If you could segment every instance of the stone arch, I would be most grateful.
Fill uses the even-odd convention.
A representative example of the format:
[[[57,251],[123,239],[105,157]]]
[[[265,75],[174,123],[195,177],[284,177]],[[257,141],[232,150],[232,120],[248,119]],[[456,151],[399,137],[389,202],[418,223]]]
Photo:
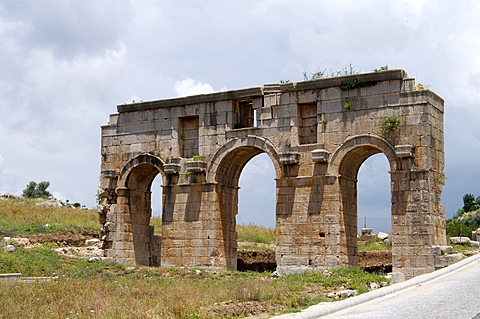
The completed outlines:
[[[340,226],[344,235],[341,239],[346,250],[344,252],[349,264],[358,264],[357,239],[357,177],[360,167],[365,160],[371,156],[378,153],[383,153],[387,158],[390,165],[390,172],[395,171],[398,165],[398,159],[395,153],[395,148],[383,138],[370,135],[361,135],[347,139],[335,152],[332,157],[332,161],[330,169],[330,173],[337,176],[338,182],[340,209]],[[390,199],[393,203],[393,192]],[[392,230],[396,226],[392,224]]]
[[[149,154],[142,154],[134,158],[125,164],[121,171],[119,179],[119,188],[117,192],[125,197],[118,202],[123,203],[124,220],[129,220],[130,222],[123,231],[125,232],[124,240],[127,247],[131,247],[133,251],[129,256],[133,259],[130,264],[153,266],[160,266],[160,260],[161,240],[160,236],[155,236],[153,226],[150,226],[151,210],[151,186],[155,177],[160,173],[164,179],[163,166],[163,161],[159,158]]]
[[[380,137],[371,135],[360,135],[349,138],[339,147],[335,151],[332,155],[331,162],[329,169],[329,174],[334,175],[340,174],[340,175],[356,179],[358,170],[363,162],[372,155],[379,153],[384,153],[389,162],[391,171],[395,171],[397,167],[397,158],[394,147],[384,139]]]
[[[214,155],[207,169],[207,179],[208,181],[221,183],[232,186],[238,186],[238,181],[242,170],[249,160],[255,156],[262,153],[266,153],[272,161],[275,169],[276,178],[281,177],[281,167],[279,159],[279,155],[274,145],[264,138],[256,136],[248,136],[245,138],[236,138],[229,141],[218,150]]]
[[[148,154],[143,154],[137,156],[126,163],[120,173],[118,186],[122,187],[138,189],[149,189],[153,180],[158,173],[161,174],[163,179],[165,180],[165,175],[163,169],[164,162],[158,157]],[[135,174],[131,173],[135,171]]]
[[[419,89],[403,70],[388,70],[374,73],[321,79],[297,83],[270,84],[259,87],[180,98],[119,105],[117,114],[112,114],[108,125],[102,127],[102,160],[100,186],[102,197],[101,221],[106,245],[105,255],[125,264],[151,264],[150,229],[145,221],[149,219],[149,190],[154,176],[160,173],[166,183],[163,187],[162,266],[197,266],[234,270],[236,261],[234,219],[236,211],[239,176],[248,160],[259,153],[267,153],[275,168],[276,203],[277,269],[284,273],[323,269],[356,262],[356,182],[358,169],[366,158],[376,153],[384,153],[390,164],[394,256],[393,269],[404,273],[407,278],[433,270],[443,263],[435,245],[446,245],[444,209],[440,203],[444,162],[443,100],[432,91]],[[387,132],[381,128],[392,120],[397,124]],[[185,145],[189,145],[194,148],[184,153]],[[142,234],[137,241],[133,234]]]
[[[215,182],[218,199],[218,205],[220,213],[221,236],[223,239],[224,247],[223,247],[227,262],[227,269],[236,269],[237,251],[236,216],[238,212],[238,185],[241,172],[247,163],[255,156],[262,153],[266,153],[272,161],[275,169],[277,178],[281,174],[280,169],[279,156],[274,146],[267,140],[263,138],[254,136],[247,136],[249,137],[238,139],[234,139],[228,142],[218,150],[213,158],[209,167],[209,178]]]

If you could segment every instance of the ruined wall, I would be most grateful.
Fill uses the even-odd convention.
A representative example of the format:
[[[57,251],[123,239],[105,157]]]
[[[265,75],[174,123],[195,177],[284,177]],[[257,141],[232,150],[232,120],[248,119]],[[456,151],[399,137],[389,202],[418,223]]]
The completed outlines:
[[[356,238],[357,230],[357,175],[361,164],[370,156],[377,153],[384,153],[390,164],[392,205],[393,261],[394,270],[402,271],[407,278],[434,270],[435,245],[445,245],[445,218],[439,197],[443,186],[443,100],[431,91],[417,88],[414,81],[402,69],[375,73],[328,78],[298,83],[270,84],[262,87],[118,106],[118,113],[111,115],[109,124],[102,128],[102,169],[100,191],[102,206],[100,217],[105,236],[106,255],[126,264],[209,267],[219,269],[236,269],[236,223],[239,177],[244,166],[255,155],[266,153],[272,161],[276,174],[276,206],[277,270],[282,273],[317,270],[358,262]],[[150,225],[150,186],[157,173],[163,177],[162,239],[154,237]],[[386,119],[391,121],[390,130],[384,127]]]

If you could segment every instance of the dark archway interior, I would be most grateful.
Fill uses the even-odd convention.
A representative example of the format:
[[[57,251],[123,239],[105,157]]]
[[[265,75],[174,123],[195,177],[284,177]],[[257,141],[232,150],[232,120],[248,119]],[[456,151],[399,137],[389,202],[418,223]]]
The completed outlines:
[[[155,236],[153,226],[150,226],[150,220],[152,216],[151,195],[151,188],[153,181],[160,171],[157,167],[149,163],[141,163],[132,169],[127,180],[127,186],[130,192],[130,215],[132,226],[132,236],[136,263],[140,265],[155,266],[160,266],[160,248],[161,242],[160,236]]]

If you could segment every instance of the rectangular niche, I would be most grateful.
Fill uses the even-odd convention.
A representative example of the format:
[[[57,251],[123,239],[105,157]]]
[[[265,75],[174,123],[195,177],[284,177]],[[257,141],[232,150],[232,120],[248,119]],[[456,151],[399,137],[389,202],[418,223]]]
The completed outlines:
[[[252,127],[254,126],[254,113],[252,100],[248,100],[244,101],[235,101],[233,107],[233,129],[237,129],[241,128]]]
[[[198,116],[191,116],[189,117],[183,117],[179,118],[179,140],[180,156],[184,158],[189,158],[194,156],[199,155],[199,120]]]
[[[317,130],[318,122],[317,107],[317,103],[309,103],[307,104],[300,104],[299,107],[299,140],[299,144],[313,144],[317,143]]]

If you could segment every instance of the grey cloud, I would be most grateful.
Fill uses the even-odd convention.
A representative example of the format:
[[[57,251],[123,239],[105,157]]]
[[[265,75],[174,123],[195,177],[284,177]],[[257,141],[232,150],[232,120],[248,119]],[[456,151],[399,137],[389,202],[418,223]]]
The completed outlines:
[[[39,1],[2,1],[1,18],[12,22],[16,22],[19,26],[15,35],[17,41],[21,42],[23,46],[32,50],[36,48],[51,49],[57,58],[70,59],[80,54],[93,55],[102,53],[107,49],[112,48],[117,49],[121,40],[121,34],[131,22],[133,12],[128,1],[72,1],[43,0]]]

